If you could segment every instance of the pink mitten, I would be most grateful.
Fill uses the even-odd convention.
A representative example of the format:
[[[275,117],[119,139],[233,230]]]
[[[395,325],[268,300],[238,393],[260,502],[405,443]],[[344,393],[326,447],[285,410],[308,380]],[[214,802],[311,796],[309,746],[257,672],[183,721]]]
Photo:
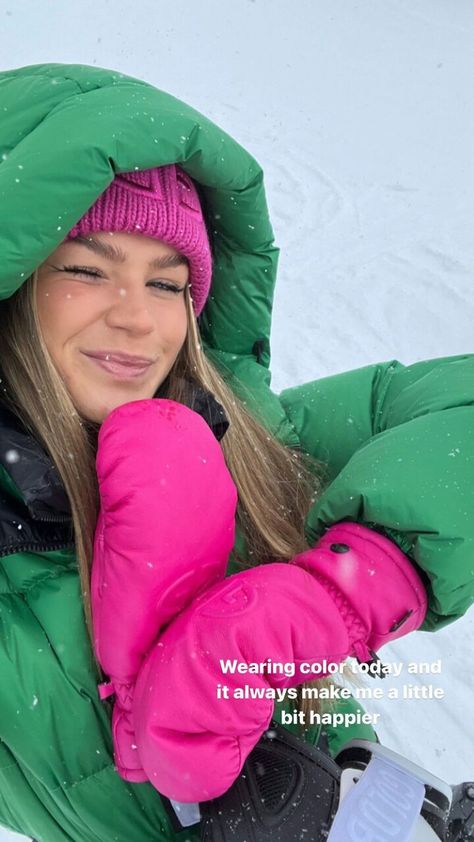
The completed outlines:
[[[271,563],[238,573],[211,588],[169,625],[143,664],[137,680],[132,711],[141,760],[149,780],[164,795],[183,802],[208,800],[224,793],[235,780],[247,756],[271,721],[274,703],[265,689],[295,686],[314,677],[300,670],[301,663],[340,662],[350,655],[368,662],[373,650],[421,626],[427,607],[425,589],[411,561],[387,538],[357,523],[341,523],[330,528],[317,546],[295,557],[290,563]],[[277,673],[222,673],[220,661],[262,664],[267,661],[296,664],[294,678]],[[247,683],[256,699],[233,699],[233,690]],[[217,684],[229,686],[229,699],[217,699]]]
[[[208,424],[200,415],[182,404],[168,399],[151,399],[131,402],[118,407],[109,414],[100,428],[96,463],[100,494],[100,512],[96,529],[91,587],[95,652],[104,671],[112,681],[99,689],[102,699],[114,691],[116,696],[112,722],[116,765],[121,776],[131,781],[145,781],[147,777],[142,768],[131,716],[134,683],[142,661],[163,628],[202,591],[224,577],[229,554],[234,545],[237,492],[219,444]]]

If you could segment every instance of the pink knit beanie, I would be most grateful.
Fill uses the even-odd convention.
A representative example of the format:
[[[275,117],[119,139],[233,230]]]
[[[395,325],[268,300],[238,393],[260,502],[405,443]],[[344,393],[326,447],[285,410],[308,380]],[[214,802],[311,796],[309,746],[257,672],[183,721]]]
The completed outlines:
[[[68,234],[66,240],[96,232],[105,231],[139,233],[162,241],[169,244],[189,260],[189,276],[194,313],[199,316],[205,304],[210,289],[212,273],[212,258],[205,223],[196,188],[191,179],[182,169],[174,164],[156,168],[119,174]]]

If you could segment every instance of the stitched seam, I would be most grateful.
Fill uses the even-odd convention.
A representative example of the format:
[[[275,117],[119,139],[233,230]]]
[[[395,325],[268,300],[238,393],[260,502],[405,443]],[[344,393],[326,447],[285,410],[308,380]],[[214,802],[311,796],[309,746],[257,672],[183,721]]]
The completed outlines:
[[[344,595],[334,584],[318,573],[312,572],[312,576],[322,585],[335,604],[340,614],[348,632],[350,646],[355,642],[361,640],[366,643],[368,636],[368,630],[358,615]]]
[[[71,573],[77,574],[77,568],[73,567],[62,571],[61,572],[48,574],[36,579],[34,583],[27,587],[23,587],[16,591],[0,591],[0,597],[4,595],[14,595],[19,596],[26,595],[33,591],[34,589],[43,585],[43,583],[60,579],[63,575]]]
[[[380,419],[385,408],[385,404],[386,396],[392,380],[397,370],[398,360],[391,360],[388,369],[383,373],[382,378],[381,391],[377,398],[375,392],[378,384],[375,381],[372,386],[372,434],[375,436],[387,428],[382,429],[380,425]]]
[[[106,766],[99,770],[84,777],[77,781],[75,781],[65,787],[65,789],[70,789],[75,788],[104,773],[110,770],[110,769],[115,770],[115,763],[111,762]],[[59,790],[63,788],[60,786],[51,791]]]

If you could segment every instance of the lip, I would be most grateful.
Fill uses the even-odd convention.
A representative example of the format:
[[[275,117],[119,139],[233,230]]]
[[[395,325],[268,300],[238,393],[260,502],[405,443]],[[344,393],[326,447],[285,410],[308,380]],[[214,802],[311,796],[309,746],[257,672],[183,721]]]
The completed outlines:
[[[81,353],[90,359],[104,370],[120,379],[132,379],[141,376],[147,372],[150,366],[152,361],[146,359],[141,357],[136,357],[108,352],[102,352],[92,353],[81,351]]]
[[[148,365],[154,362],[152,359],[136,355],[132,355],[121,352],[102,350],[104,351],[90,352],[81,351],[84,354],[101,360],[116,362],[126,365],[141,366]]]

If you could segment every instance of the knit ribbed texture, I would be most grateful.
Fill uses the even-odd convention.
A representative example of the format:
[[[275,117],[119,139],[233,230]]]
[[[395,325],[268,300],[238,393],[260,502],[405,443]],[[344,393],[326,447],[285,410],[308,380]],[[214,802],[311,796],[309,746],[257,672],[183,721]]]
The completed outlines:
[[[198,317],[204,306],[210,289],[212,274],[212,259],[204,220],[196,188],[188,175],[175,164],[162,167],[120,174],[115,179],[70,231],[65,239],[71,239],[99,231],[136,233],[155,238],[170,245],[188,259],[194,312]]]

